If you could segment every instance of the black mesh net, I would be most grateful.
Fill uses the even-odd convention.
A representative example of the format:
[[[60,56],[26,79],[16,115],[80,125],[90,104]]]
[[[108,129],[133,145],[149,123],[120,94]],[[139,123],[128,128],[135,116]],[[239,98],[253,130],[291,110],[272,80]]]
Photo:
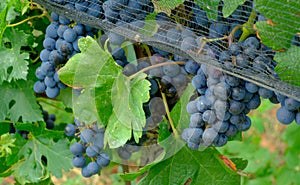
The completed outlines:
[[[48,9],[74,21],[108,32],[112,32],[122,36],[129,40],[149,45],[158,50],[175,54],[218,69],[226,73],[245,80],[300,101],[300,81],[299,74],[300,64],[299,59],[300,33],[300,1],[271,1],[259,0],[254,2],[249,0],[222,1],[208,0],[173,1],[163,0],[159,1],[143,0],[110,0],[106,1],[88,0],[33,0]]]

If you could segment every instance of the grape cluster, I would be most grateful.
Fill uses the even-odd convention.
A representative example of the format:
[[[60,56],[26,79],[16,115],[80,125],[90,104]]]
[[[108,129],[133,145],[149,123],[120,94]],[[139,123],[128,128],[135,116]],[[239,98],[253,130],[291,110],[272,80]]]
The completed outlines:
[[[43,109],[42,115],[43,113],[43,118],[46,123],[46,128],[49,129],[53,129],[55,125],[54,123],[56,119],[56,118],[55,114],[48,114],[48,112],[44,110]]]
[[[104,136],[105,128],[100,128],[99,130],[97,123],[94,123],[91,127],[87,127],[84,123],[80,122],[75,118],[75,124],[68,124],[65,128],[65,132],[67,136],[71,136],[75,137],[79,135],[80,141],[73,143],[70,147],[70,151],[74,156],[72,161],[73,167],[81,168],[82,176],[85,177],[91,177],[91,176],[99,173],[102,167],[108,166],[110,162],[110,156],[103,151],[104,147]]]
[[[80,51],[78,47],[78,40],[83,37],[88,35],[92,36],[96,34],[97,30],[88,26],[83,25],[79,23],[75,23],[67,18],[52,12],[51,17],[53,21],[46,29],[45,38],[43,42],[44,49],[40,52],[40,58],[42,62],[40,67],[37,68],[35,73],[38,80],[34,85],[34,91],[37,93],[45,93],[49,98],[53,98],[57,97],[60,93],[60,89],[63,89],[67,87],[58,79],[57,69],[66,63],[68,59]],[[74,9],[78,8],[77,3],[75,5],[71,4],[64,5]]]
[[[268,99],[273,103],[281,103],[282,107],[277,112],[277,119],[284,124],[289,124],[295,120],[299,124],[299,113],[300,103],[294,100],[281,95],[277,94],[270,90],[245,81],[230,75],[224,74],[220,71],[202,64],[193,68],[198,69],[197,73],[192,79],[192,84],[197,90],[199,96],[187,104],[187,111],[191,114],[189,128],[184,129],[182,133],[182,137],[191,149],[198,149],[200,145],[207,147],[213,145],[219,147],[225,145],[229,139],[233,137],[239,132],[245,131],[249,129],[251,125],[251,120],[247,115],[250,111],[258,108],[261,103],[261,98]],[[222,51],[219,56],[210,55],[214,60],[218,60],[219,62],[231,67],[242,67],[244,71],[248,68],[254,69],[258,72],[267,72],[276,77],[274,70],[276,63],[272,58],[273,56],[269,49],[259,42],[257,38],[253,37],[249,37],[241,42],[235,42],[230,45],[227,50]],[[208,48],[210,54],[215,52],[212,49]]]

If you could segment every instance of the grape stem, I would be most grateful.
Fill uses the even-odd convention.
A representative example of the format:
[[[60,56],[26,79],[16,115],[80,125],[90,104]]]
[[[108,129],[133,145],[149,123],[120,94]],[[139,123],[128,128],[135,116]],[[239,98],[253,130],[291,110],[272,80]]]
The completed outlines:
[[[152,69],[157,68],[162,66],[173,65],[177,64],[178,65],[182,65],[186,63],[183,61],[178,61],[176,62],[167,62],[156,64],[153,65],[142,69],[139,71],[135,73],[130,76],[129,77],[130,80],[134,78],[141,73],[145,72]]]
[[[122,163],[122,169],[124,174],[129,173],[129,169],[128,165],[127,165],[125,160],[123,160]],[[127,185],[131,185],[131,182],[130,181],[126,181],[125,179],[125,184]]]
[[[174,123],[170,114],[170,112],[167,101],[165,93],[164,93],[161,91],[162,98],[166,112],[168,119],[169,122],[171,127],[174,134],[174,136],[177,140],[179,137],[179,135],[175,127]],[[161,86],[158,82],[160,88],[161,90]]]
[[[237,32],[235,31],[242,30],[243,32],[242,28],[243,30],[243,26],[241,25],[237,25],[239,26],[235,26],[231,32],[228,37],[229,45],[233,42],[234,34]]]
[[[151,64],[152,62],[153,64],[152,60],[152,57],[150,56],[152,56],[149,46],[145,44],[142,44],[142,46],[145,50],[149,58]]]
[[[205,45],[209,42],[214,42],[216,41],[228,39],[228,36],[226,36],[219,38],[215,38],[209,39],[205,37],[201,38],[200,39],[201,45],[197,52],[197,54],[200,54],[202,51]]]

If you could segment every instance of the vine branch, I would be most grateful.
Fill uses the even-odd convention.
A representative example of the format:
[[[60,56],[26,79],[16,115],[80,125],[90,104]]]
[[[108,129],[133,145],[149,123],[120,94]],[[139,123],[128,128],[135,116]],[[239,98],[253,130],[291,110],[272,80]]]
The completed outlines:
[[[139,71],[135,73],[130,76],[129,77],[130,80],[134,78],[139,74],[155,68],[161,67],[162,66],[173,65],[177,64],[178,65],[182,65],[186,63],[183,61],[179,61],[177,62],[167,62],[151,65],[153,66],[149,66],[145,68],[144,68]]]

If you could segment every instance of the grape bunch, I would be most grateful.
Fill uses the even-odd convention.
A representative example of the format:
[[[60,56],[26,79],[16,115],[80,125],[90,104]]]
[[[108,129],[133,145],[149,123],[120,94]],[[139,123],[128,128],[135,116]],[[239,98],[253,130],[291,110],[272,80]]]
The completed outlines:
[[[74,156],[72,161],[73,167],[81,168],[82,176],[87,178],[99,173],[102,167],[108,166],[110,162],[110,157],[107,153],[103,151],[104,147],[104,138],[105,128],[98,128],[97,122],[89,127],[75,119],[75,124],[68,124],[65,128],[65,132],[67,136],[79,137],[80,141],[73,143],[70,147],[70,151]]]
[[[224,74],[220,71],[202,64],[194,69],[198,68],[197,74],[192,79],[192,84],[197,90],[199,96],[187,104],[187,112],[191,114],[189,128],[184,129],[182,133],[182,137],[191,149],[197,149],[201,146],[207,147],[213,145],[219,147],[225,145],[229,139],[233,137],[240,132],[248,130],[251,125],[251,120],[247,115],[250,111],[258,108],[261,103],[261,98],[267,99],[276,104],[280,102],[282,106],[277,112],[277,119],[284,124],[289,124],[295,120],[298,124],[300,103],[294,100],[275,93],[272,91],[235,77],[230,75]],[[273,59],[273,54],[269,49],[259,42],[257,38],[253,37],[249,37],[241,42],[235,42],[230,45],[227,50],[222,51],[219,56],[210,55],[214,60],[218,60],[219,62],[231,67],[243,67],[243,70],[250,68],[258,72],[267,72],[275,77],[278,77],[274,71],[276,63]],[[209,47],[209,53],[215,53]]]
[[[79,23],[75,23],[69,19],[65,17],[52,12],[51,15],[53,22],[50,23],[46,29],[45,38],[43,42],[44,49],[40,52],[40,58],[42,62],[40,67],[37,68],[35,73],[38,80],[34,85],[34,91],[37,93],[45,93],[49,98],[53,98],[57,97],[60,93],[60,89],[66,88],[65,84],[64,84],[59,80],[57,72],[58,68],[65,64],[73,55],[80,52],[78,45],[78,41],[79,39],[88,35],[93,37],[97,32],[97,30],[91,27],[83,25]],[[75,5],[69,3],[64,5],[77,10],[79,6],[77,2]],[[95,15],[92,12],[91,15]],[[89,11],[86,12],[89,13]]]
[[[55,114],[48,114],[48,112],[44,110],[43,109],[42,115],[43,113],[43,118],[46,123],[46,128],[49,129],[53,129],[55,126],[54,121],[55,123],[56,118]]]

